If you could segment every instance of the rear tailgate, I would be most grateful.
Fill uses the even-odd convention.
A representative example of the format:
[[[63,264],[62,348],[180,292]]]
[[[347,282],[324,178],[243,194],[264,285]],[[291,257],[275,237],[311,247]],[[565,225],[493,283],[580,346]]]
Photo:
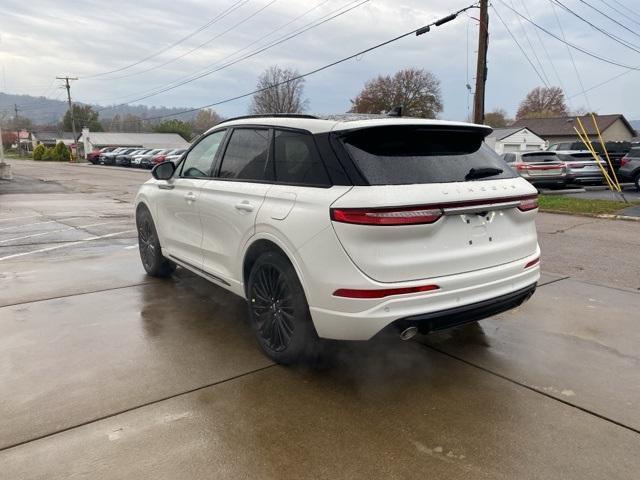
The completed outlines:
[[[444,214],[433,223],[412,225],[366,225],[333,221],[333,227],[343,247],[351,259],[366,275],[380,282],[397,282],[438,277],[482,269],[511,262],[534,254],[538,246],[533,211],[519,211],[518,206],[522,197],[531,198],[531,185],[520,177],[510,180],[485,181],[481,187],[455,184],[416,185],[355,187],[333,204],[333,212],[371,204],[371,198],[376,198],[376,206],[387,210],[391,206],[421,206],[426,210],[441,208]],[[443,204],[442,198],[447,198],[447,203]]]
[[[398,282],[446,276],[492,267],[528,257],[537,252],[537,238],[534,220],[537,204],[537,192],[533,186],[515,174],[482,140],[486,133],[477,129],[448,131],[416,127],[386,127],[341,134],[341,143],[368,184],[355,186],[332,205],[332,223],[338,239],[351,259],[366,275],[379,282]]]
[[[533,152],[521,155],[522,163],[518,164],[517,169],[519,172],[526,171],[527,174],[532,177],[540,177],[561,175],[565,170],[564,164],[557,156],[554,152]]]

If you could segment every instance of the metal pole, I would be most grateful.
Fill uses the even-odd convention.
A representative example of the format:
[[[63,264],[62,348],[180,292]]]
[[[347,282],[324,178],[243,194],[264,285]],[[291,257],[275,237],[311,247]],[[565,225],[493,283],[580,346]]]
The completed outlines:
[[[21,157],[20,133],[20,130],[18,124],[18,109],[17,104],[14,104],[15,117],[15,121],[16,135],[17,135],[16,139],[16,143],[18,152],[18,156]]]
[[[63,80],[65,81],[65,87],[67,91],[68,101],[69,110],[71,118],[73,135],[74,144],[76,147],[76,162],[78,159],[78,152],[77,137],[76,133],[74,113],[71,98],[69,80],[77,80],[77,78],[66,76],[68,77],[56,77],[56,79]],[[72,160],[73,162],[73,155]]]
[[[484,124],[485,104],[485,85],[487,77],[487,65],[486,65],[488,46],[488,28],[489,24],[488,7],[488,0],[480,0],[480,13],[479,36],[476,76],[476,83],[474,101],[474,110],[473,114],[474,123],[480,124]]]

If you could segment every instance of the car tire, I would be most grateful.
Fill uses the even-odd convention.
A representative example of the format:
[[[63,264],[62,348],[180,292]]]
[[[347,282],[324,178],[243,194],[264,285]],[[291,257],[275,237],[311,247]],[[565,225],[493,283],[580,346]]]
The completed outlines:
[[[146,272],[151,276],[164,278],[171,275],[175,269],[176,266],[162,255],[161,248],[156,229],[151,214],[147,208],[141,206],[136,216],[136,223],[138,234],[138,241],[140,257]]]
[[[260,346],[266,355],[277,363],[286,365],[313,360],[317,356],[320,341],[315,330],[303,289],[294,268],[287,258],[276,252],[266,252],[259,256],[254,264],[249,276],[247,290],[248,305],[252,328]]]

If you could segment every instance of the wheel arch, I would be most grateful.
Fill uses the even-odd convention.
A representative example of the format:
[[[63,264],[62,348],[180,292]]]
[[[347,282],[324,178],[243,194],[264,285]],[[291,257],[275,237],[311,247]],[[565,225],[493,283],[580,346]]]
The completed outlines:
[[[243,291],[247,297],[247,293],[248,279],[252,268],[256,261],[263,253],[272,252],[279,253],[291,263],[306,294],[306,290],[305,283],[298,264],[293,255],[288,252],[286,247],[282,245],[274,238],[270,237],[268,238],[262,237],[254,239],[247,247],[243,256],[242,273]]]

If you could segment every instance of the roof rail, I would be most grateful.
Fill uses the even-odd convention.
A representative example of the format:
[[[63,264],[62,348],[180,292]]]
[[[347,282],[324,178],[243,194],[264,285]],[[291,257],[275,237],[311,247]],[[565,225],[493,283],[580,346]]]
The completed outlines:
[[[292,113],[274,113],[272,114],[258,114],[239,116],[226,119],[221,122],[217,125],[228,122],[237,120],[259,118],[292,118],[313,119],[317,119],[319,118],[313,115]]]

